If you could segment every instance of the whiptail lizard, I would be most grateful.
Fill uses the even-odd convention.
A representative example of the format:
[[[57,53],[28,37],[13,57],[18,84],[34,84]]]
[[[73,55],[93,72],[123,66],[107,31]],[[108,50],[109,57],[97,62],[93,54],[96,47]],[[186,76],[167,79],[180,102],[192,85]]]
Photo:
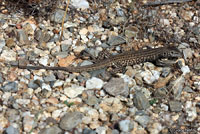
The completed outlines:
[[[74,67],[59,67],[41,66],[26,66],[18,64],[12,65],[11,63],[11,66],[17,67],[21,69],[28,69],[37,70],[41,69],[52,70],[61,70],[69,72],[75,72],[92,71],[97,70],[108,67],[113,66],[117,67],[116,66],[120,65],[120,67],[123,67],[141,63],[149,61],[154,61],[161,58],[177,58],[182,56],[181,52],[175,47],[159,47],[161,48],[149,49],[134,51],[128,51],[117,55],[111,56],[109,58],[102,60],[98,61],[98,63],[96,63],[89,65]]]

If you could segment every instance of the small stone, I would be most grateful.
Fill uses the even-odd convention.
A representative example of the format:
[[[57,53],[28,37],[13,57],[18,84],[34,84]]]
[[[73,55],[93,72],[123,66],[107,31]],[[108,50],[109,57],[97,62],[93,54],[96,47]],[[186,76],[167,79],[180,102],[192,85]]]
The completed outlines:
[[[105,127],[100,127],[96,128],[96,130],[97,134],[106,134],[106,132],[107,128]]]
[[[3,50],[2,55],[1,53],[1,58],[5,60],[6,61],[15,61],[16,59],[16,53],[14,51],[10,50]]]
[[[19,130],[16,128],[12,126],[9,126],[7,129],[6,127],[5,134],[19,134]]]
[[[34,121],[34,117],[32,114],[31,116],[29,112],[25,112],[24,114],[23,123],[23,127],[25,132],[30,132],[31,131],[33,127],[35,122]]]
[[[87,98],[86,103],[90,106],[92,106],[98,104],[99,101],[97,97],[96,99],[96,96],[88,96],[88,100]]]
[[[72,5],[76,8],[80,8],[85,9],[89,8],[89,2],[88,4],[87,0],[72,0]]]
[[[44,90],[45,89],[49,91],[51,91],[52,90],[49,84],[43,83],[42,84],[42,89]]]
[[[150,107],[149,101],[148,100],[145,96],[141,91],[136,91],[134,95],[134,101],[133,99],[134,103],[134,104],[138,109],[143,110],[144,110]]]
[[[149,134],[160,134],[160,132],[164,127],[158,122],[153,122],[149,123],[149,125],[147,126],[147,130],[151,133]]]
[[[105,98],[102,102],[101,100],[101,104],[99,105],[103,110],[104,112],[108,112],[106,111],[113,113],[113,112],[116,113],[120,111],[123,107],[122,103],[121,102],[118,98],[114,98],[112,97],[110,98]]]
[[[34,24],[26,23],[23,27],[23,28],[27,34],[34,35],[34,33],[36,26]]]
[[[74,50],[75,53],[79,53],[85,49],[87,47],[84,45],[80,46],[77,46]]]
[[[197,117],[197,110],[194,102],[193,104],[192,101],[187,101],[185,105],[185,110],[187,115],[186,120],[190,121],[190,122],[194,121]]]
[[[71,112],[69,113],[69,112],[67,113],[61,118],[60,123],[59,122],[61,128],[65,130],[70,130],[72,129],[82,122],[83,114],[79,112]]]
[[[110,36],[108,42],[108,43],[110,46],[119,45],[125,43],[126,43],[126,41],[123,37],[119,36]]]
[[[129,93],[128,83],[124,82],[125,81],[121,78],[115,78],[111,79],[108,83],[107,82],[104,86],[105,91],[109,93],[110,95],[115,96],[121,95],[127,97]]]
[[[128,26],[130,27],[126,28],[125,32],[125,36],[130,39],[133,38],[137,38],[138,35],[137,35],[139,31],[139,30],[137,27],[133,26]]]
[[[104,83],[101,79],[94,77],[92,77],[92,78],[86,81],[86,89],[101,89],[102,88]]]
[[[9,38],[6,40],[6,46],[8,46],[10,48],[15,46],[15,42],[13,38]],[[3,49],[0,47],[0,49]],[[1,45],[0,45],[1,46]]]
[[[139,74],[143,77],[144,81],[148,84],[151,84],[157,80],[158,80],[159,76],[160,76],[160,72],[156,71],[157,70],[152,70],[152,72],[151,72],[148,70],[142,72]]]
[[[57,79],[53,85],[54,89],[56,87],[61,87],[64,83],[64,81],[58,80]]]
[[[187,48],[183,50],[184,59],[189,59],[193,57],[193,53],[191,49],[192,48]]]
[[[4,39],[0,39],[0,52],[1,52],[3,48],[6,44],[6,43]]]
[[[70,86],[72,87],[68,87],[64,88],[64,95],[65,93],[68,97],[73,98],[77,97],[78,95],[82,94],[82,92],[86,89],[84,87],[75,85]]]
[[[144,127],[146,127],[149,121],[150,121],[150,117],[146,115],[136,115],[135,117],[135,121],[136,121],[141,125]]]
[[[9,82],[5,84],[1,87],[1,91],[2,90],[5,92],[17,92],[18,90],[18,84],[15,82]]]
[[[181,70],[183,72],[183,76],[184,75],[190,72],[190,68],[187,66],[183,66],[182,65]]]
[[[79,34],[84,35],[86,35],[88,33],[88,29],[84,28],[82,28],[79,33]]]
[[[0,71],[0,83],[2,83],[4,79],[2,73]]]
[[[40,85],[37,83],[37,79],[36,81],[32,80],[28,83],[28,87],[33,89],[37,89]]]
[[[56,78],[54,74],[51,74],[49,75],[45,77],[44,76],[44,81],[47,82],[57,81],[56,80]]]
[[[40,131],[39,134],[58,134],[62,133],[62,131],[59,127],[55,125],[56,126],[51,126],[50,128],[46,128]]]
[[[39,63],[43,65],[43,66],[47,66],[49,57],[47,56],[45,56],[39,59]]]
[[[22,29],[17,29],[17,38],[20,44],[22,45],[26,44],[30,44],[30,42],[28,38],[28,36],[24,30]]]
[[[179,98],[181,95],[185,81],[185,78],[182,76],[180,76],[180,77],[176,79],[176,80],[171,82],[170,85],[171,83],[172,88],[171,88],[175,97],[175,98]]]
[[[169,102],[170,110],[174,112],[178,112],[182,110],[182,104],[180,102],[176,101],[171,101]]]
[[[133,123],[129,120],[123,120],[119,122],[119,129],[123,132],[129,132],[134,128]]]
[[[83,133],[84,134],[96,134],[96,132],[87,128],[84,128]]]
[[[55,109],[52,113],[52,118],[56,119],[57,118],[61,115],[62,111],[63,110],[58,109],[56,111]]]
[[[58,9],[54,12],[55,13],[50,16],[50,20],[56,23],[62,23],[62,21],[64,17],[65,11],[60,9]],[[68,15],[67,17],[66,15],[64,23],[65,22],[68,20]]]
[[[162,75],[162,77],[166,77],[170,74],[171,70],[171,68],[167,67],[166,67],[162,69],[161,77]]]
[[[60,58],[58,64],[58,65],[62,67],[66,67],[73,63],[73,62],[76,57],[72,55],[69,56],[65,57],[67,58]]]

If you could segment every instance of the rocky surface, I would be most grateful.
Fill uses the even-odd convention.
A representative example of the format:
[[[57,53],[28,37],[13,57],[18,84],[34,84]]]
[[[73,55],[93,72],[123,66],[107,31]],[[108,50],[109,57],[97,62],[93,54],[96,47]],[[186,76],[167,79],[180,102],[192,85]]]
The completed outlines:
[[[33,17],[25,17],[20,12],[0,13],[0,67],[0,133],[13,134],[25,133],[38,134],[58,134],[62,133],[69,134],[73,133],[94,134],[130,134],[164,134],[181,132],[195,134],[200,133],[200,18],[200,1],[187,2],[179,4],[172,4],[153,6],[143,6],[143,1],[106,1],[72,0],[70,4],[66,19],[64,23],[63,41],[59,42],[62,18],[65,12],[63,5],[47,18],[40,17],[39,21]],[[97,58],[102,50],[108,50],[111,54],[115,55],[128,50],[135,50],[152,47],[161,47],[165,45],[175,45],[184,54],[172,66],[159,66],[154,62],[148,62],[136,65],[126,67],[125,72],[113,75],[106,71],[113,68],[99,70],[91,72],[71,73],[62,71],[38,70],[28,70],[7,66],[6,63],[17,61],[24,64],[55,66],[82,66],[92,64],[99,61],[92,58]],[[88,53],[82,53],[83,50]]]

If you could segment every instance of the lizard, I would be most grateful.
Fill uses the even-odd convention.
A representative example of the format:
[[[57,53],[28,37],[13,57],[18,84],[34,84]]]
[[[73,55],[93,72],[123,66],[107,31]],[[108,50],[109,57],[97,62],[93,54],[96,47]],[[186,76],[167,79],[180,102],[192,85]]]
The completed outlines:
[[[167,46],[163,47],[147,49],[143,49],[136,51],[127,51],[117,55],[112,55],[105,59],[100,60],[97,62],[93,64],[89,65],[74,67],[60,67],[42,66],[33,66],[27,65],[13,64],[9,65],[13,67],[19,67],[17,68],[24,69],[37,70],[41,69],[52,70],[60,70],[70,72],[77,72],[79,73],[85,71],[91,71],[98,70],[104,68],[112,67],[113,66],[119,71],[118,67],[119,68],[124,68],[125,66],[129,66],[145,62],[148,62],[155,61],[161,58],[175,58],[182,57],[182,54],[176,47],[172,46]]]

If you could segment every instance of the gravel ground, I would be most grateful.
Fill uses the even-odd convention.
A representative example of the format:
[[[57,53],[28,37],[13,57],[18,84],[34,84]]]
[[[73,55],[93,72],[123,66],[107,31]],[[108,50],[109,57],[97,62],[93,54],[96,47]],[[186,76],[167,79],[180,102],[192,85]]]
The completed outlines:
[[[62,41],[58,42],[61,31],[61,24],[64,13],[63,7],[56,9],[54,13],[49,15],[48,19],[40,18],[41,22],[33,17],[24,17],[24,14],[18,12],[0,13],[0,106],[0,133],[13,134],[59,134],[63,133],[68,134],[74,133],[93,134],[167,134],[196,134],[200,133],[200,9],[200,1],[195,1],[178,4],[172,4],[153,6],[143,6],[143,2],[138,2],[129,0],[113,1],[82,1],[78,3],[75,1],[71,1],[64,26],[64,31]],[[159,66],[155,63],[145,63],[127,67],[125,73],[120,73],[115,76],[111,75],[104,69],[91,72],[73,73],[60,71],[38,70],[29,70],[10,67],[3,64],[13,61],[28,62],[28,64],[50,66],[67,66],[86,65],[92,63],[91,59],[80,52],[84,50],[96,58],[103,49],[108,49],[113,55],[130,49],[137,50],[146,47],[161,47],[165,45],[174,45],[183,53],[183,57],[178,59],[173,66]]]

